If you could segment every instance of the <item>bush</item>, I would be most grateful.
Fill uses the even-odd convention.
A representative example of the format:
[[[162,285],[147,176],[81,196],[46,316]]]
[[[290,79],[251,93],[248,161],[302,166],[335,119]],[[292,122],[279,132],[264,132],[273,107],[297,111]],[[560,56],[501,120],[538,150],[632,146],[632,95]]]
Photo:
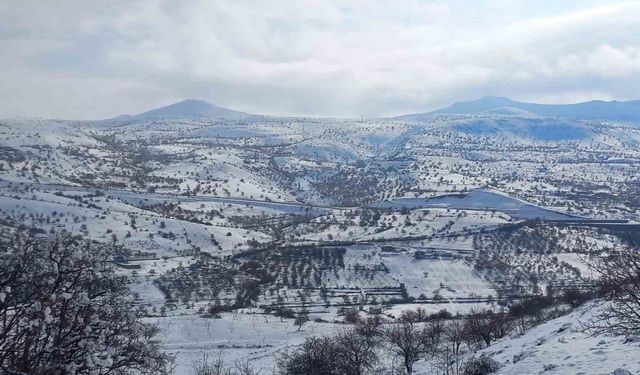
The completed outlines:
[[[572,290],[567,290],[562,293],[561,300],[562,302],[566,303],[575,308],[580,306],[589,300],[593,298],[593,294],[589,292],[582,292],[578,290]]]
[[[357,324],[360,320],[360,315],[358,310],[354,308],[350,308],[352,309],[346,309],[344,312],[344,321],[347,323],[353,324]]]
[[[330,374],[335,372],[339,354],[335,342],[330,337],[311,337],[306,340],[294,353],[285,353],[279,358],[278,363],[279,374],[286,375],[302,374],[315,375]]]
[[[509,315],[515,318],[526,316],[531,316],[540,317],[544,309],[553,306],[554,302],[553,298],[549,296],[530,296],[519,301],[515,303],[510,307],[509,311]]]
[[[440,319],[445,320],[452,319],[453,317],[452,313],[445,309],[442,309],[437,312],[431,314],[428,316],[428,320],[436,320]]]
[[[210,359],[207,353],[203,353],[203,358],[193,363],[193,375],[257,375],[258,373],[248,362],[238,361],[232,366],[227,365],[221,357]]]
[[[463,368],[463,375],[482,375],[491,374],[495,372],[499,369],[499,365],[496,361],[489,357],[484,356],[482,357],[469,359],[465,364]]]

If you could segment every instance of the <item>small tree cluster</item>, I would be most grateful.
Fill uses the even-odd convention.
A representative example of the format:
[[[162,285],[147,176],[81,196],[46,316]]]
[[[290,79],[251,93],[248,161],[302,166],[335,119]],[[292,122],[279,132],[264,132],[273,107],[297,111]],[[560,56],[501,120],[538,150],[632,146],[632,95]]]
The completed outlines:
[[[278,370],[280,375],[296,375],[300,374],[315,375],[333,374],[356,375],[363,374],[376,366],[378,359],[376,349],[380,346],[382,332],[379,327],[379,320],[368,320],[358,324],[354,329],[345,330],[334,336],[308,338],[296,351],[284,354],[278,361]]]

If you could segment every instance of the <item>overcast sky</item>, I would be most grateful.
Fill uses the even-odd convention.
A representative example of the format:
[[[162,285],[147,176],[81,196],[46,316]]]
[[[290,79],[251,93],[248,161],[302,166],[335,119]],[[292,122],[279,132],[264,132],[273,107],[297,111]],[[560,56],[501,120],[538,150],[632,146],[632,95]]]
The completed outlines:
[[[0,117],[23,116],[76,119],[98,119],[139,112],[188,98],[203,99],[224,107],[261,114],[372,117],[421,112],[486,95],[508,96],[514,99],[550,103],[640,98],[640,1],[552,0],[519,1],[515,0],[388,1],[220,0],[198,1],[55,1],[3,0],[0,9]]]

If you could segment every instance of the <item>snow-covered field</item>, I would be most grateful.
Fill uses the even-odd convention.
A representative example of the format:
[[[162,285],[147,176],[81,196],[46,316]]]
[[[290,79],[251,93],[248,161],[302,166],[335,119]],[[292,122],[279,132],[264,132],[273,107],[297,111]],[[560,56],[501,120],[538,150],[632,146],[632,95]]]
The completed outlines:
[[[235,314],[224,314],[218,319],[183,316],[160,318],[148,318],[149,322],[156,324],[163,332],[163,348],[176,357],[176,375],[192,374],[193,364],[206,352],[210,358],[220,356],[230,365],[237,361],[247,361],[262,373],[269,373],[274,369],[278,356],[284,351],[291,351],[307,337],[329,335],[349,327],[344,324],[310,322],[300,330],[289,320],[282,321],[272,316],[239,313]],[[500,364],[497,374],[612,374],[615,369],[622,368],[634,374],[640,372],[640,360],[637,342],[627,342],[621,337],[604,335],[594,336],[584,332],[581,323],[587,321],[600,307],[601,302],[595,302],[582,307],[566,315],[549,321],[530,329],[523,334],[515,333],[498,341],[487,348],[467,355],[472,356],[488,355]],[[429,374],[432,369],[430,360],[419,362],[416,367],[416,374]],[[464,313],[477,306],[471,306],[459,312]],[[437,312],[427,306],[427,312]]]
[[[237,314],[223,314],[221,319],[203,318],[195,316],[183,316],[163,318],[152,318],[148,320],[157,325],[163,333],[163,346],[170,353],[177,357],[176,366],[176,375],[187,375],[192,373],[193,363],[202,358],[203,353],[210,353],[213,357],[220,356],[230,365],[237,361],[247,360],[258,370],[262,373],[270,373],[274,369],[276,357],[283,351],[291,350],[303,342],[305,338],[314,335],[327,335],[344,328],[344,324],[321,323],[309,322],[300,330],[289,320],[280,321],[277,317],[265,315]]]

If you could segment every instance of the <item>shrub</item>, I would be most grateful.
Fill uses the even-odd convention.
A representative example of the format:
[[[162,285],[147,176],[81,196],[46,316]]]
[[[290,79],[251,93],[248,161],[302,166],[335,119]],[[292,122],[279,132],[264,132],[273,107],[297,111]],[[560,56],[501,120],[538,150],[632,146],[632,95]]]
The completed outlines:
[[[499,365],[496,361],[491,358],[486,356],[481,356],[483,357],[469,359],[465,364],[463,368],[463,375],[482,375],[491,374],[495,372],[499,369]]]
[[[568,304],[573,307],[578,307],[583,304],[589,300],[593,297],[592,293],[586,292],[580,292],[582,291],[571,289],[573,290],[567,290],[563,292],[561,297],[561,301]]]
[[[204,353],[201,359],[193,363],[193,375],[257,375],[258,373],[247,361],[237,361],[232,367],[226,364],[222,357],[218,357],[210,360],[208,353]]]

